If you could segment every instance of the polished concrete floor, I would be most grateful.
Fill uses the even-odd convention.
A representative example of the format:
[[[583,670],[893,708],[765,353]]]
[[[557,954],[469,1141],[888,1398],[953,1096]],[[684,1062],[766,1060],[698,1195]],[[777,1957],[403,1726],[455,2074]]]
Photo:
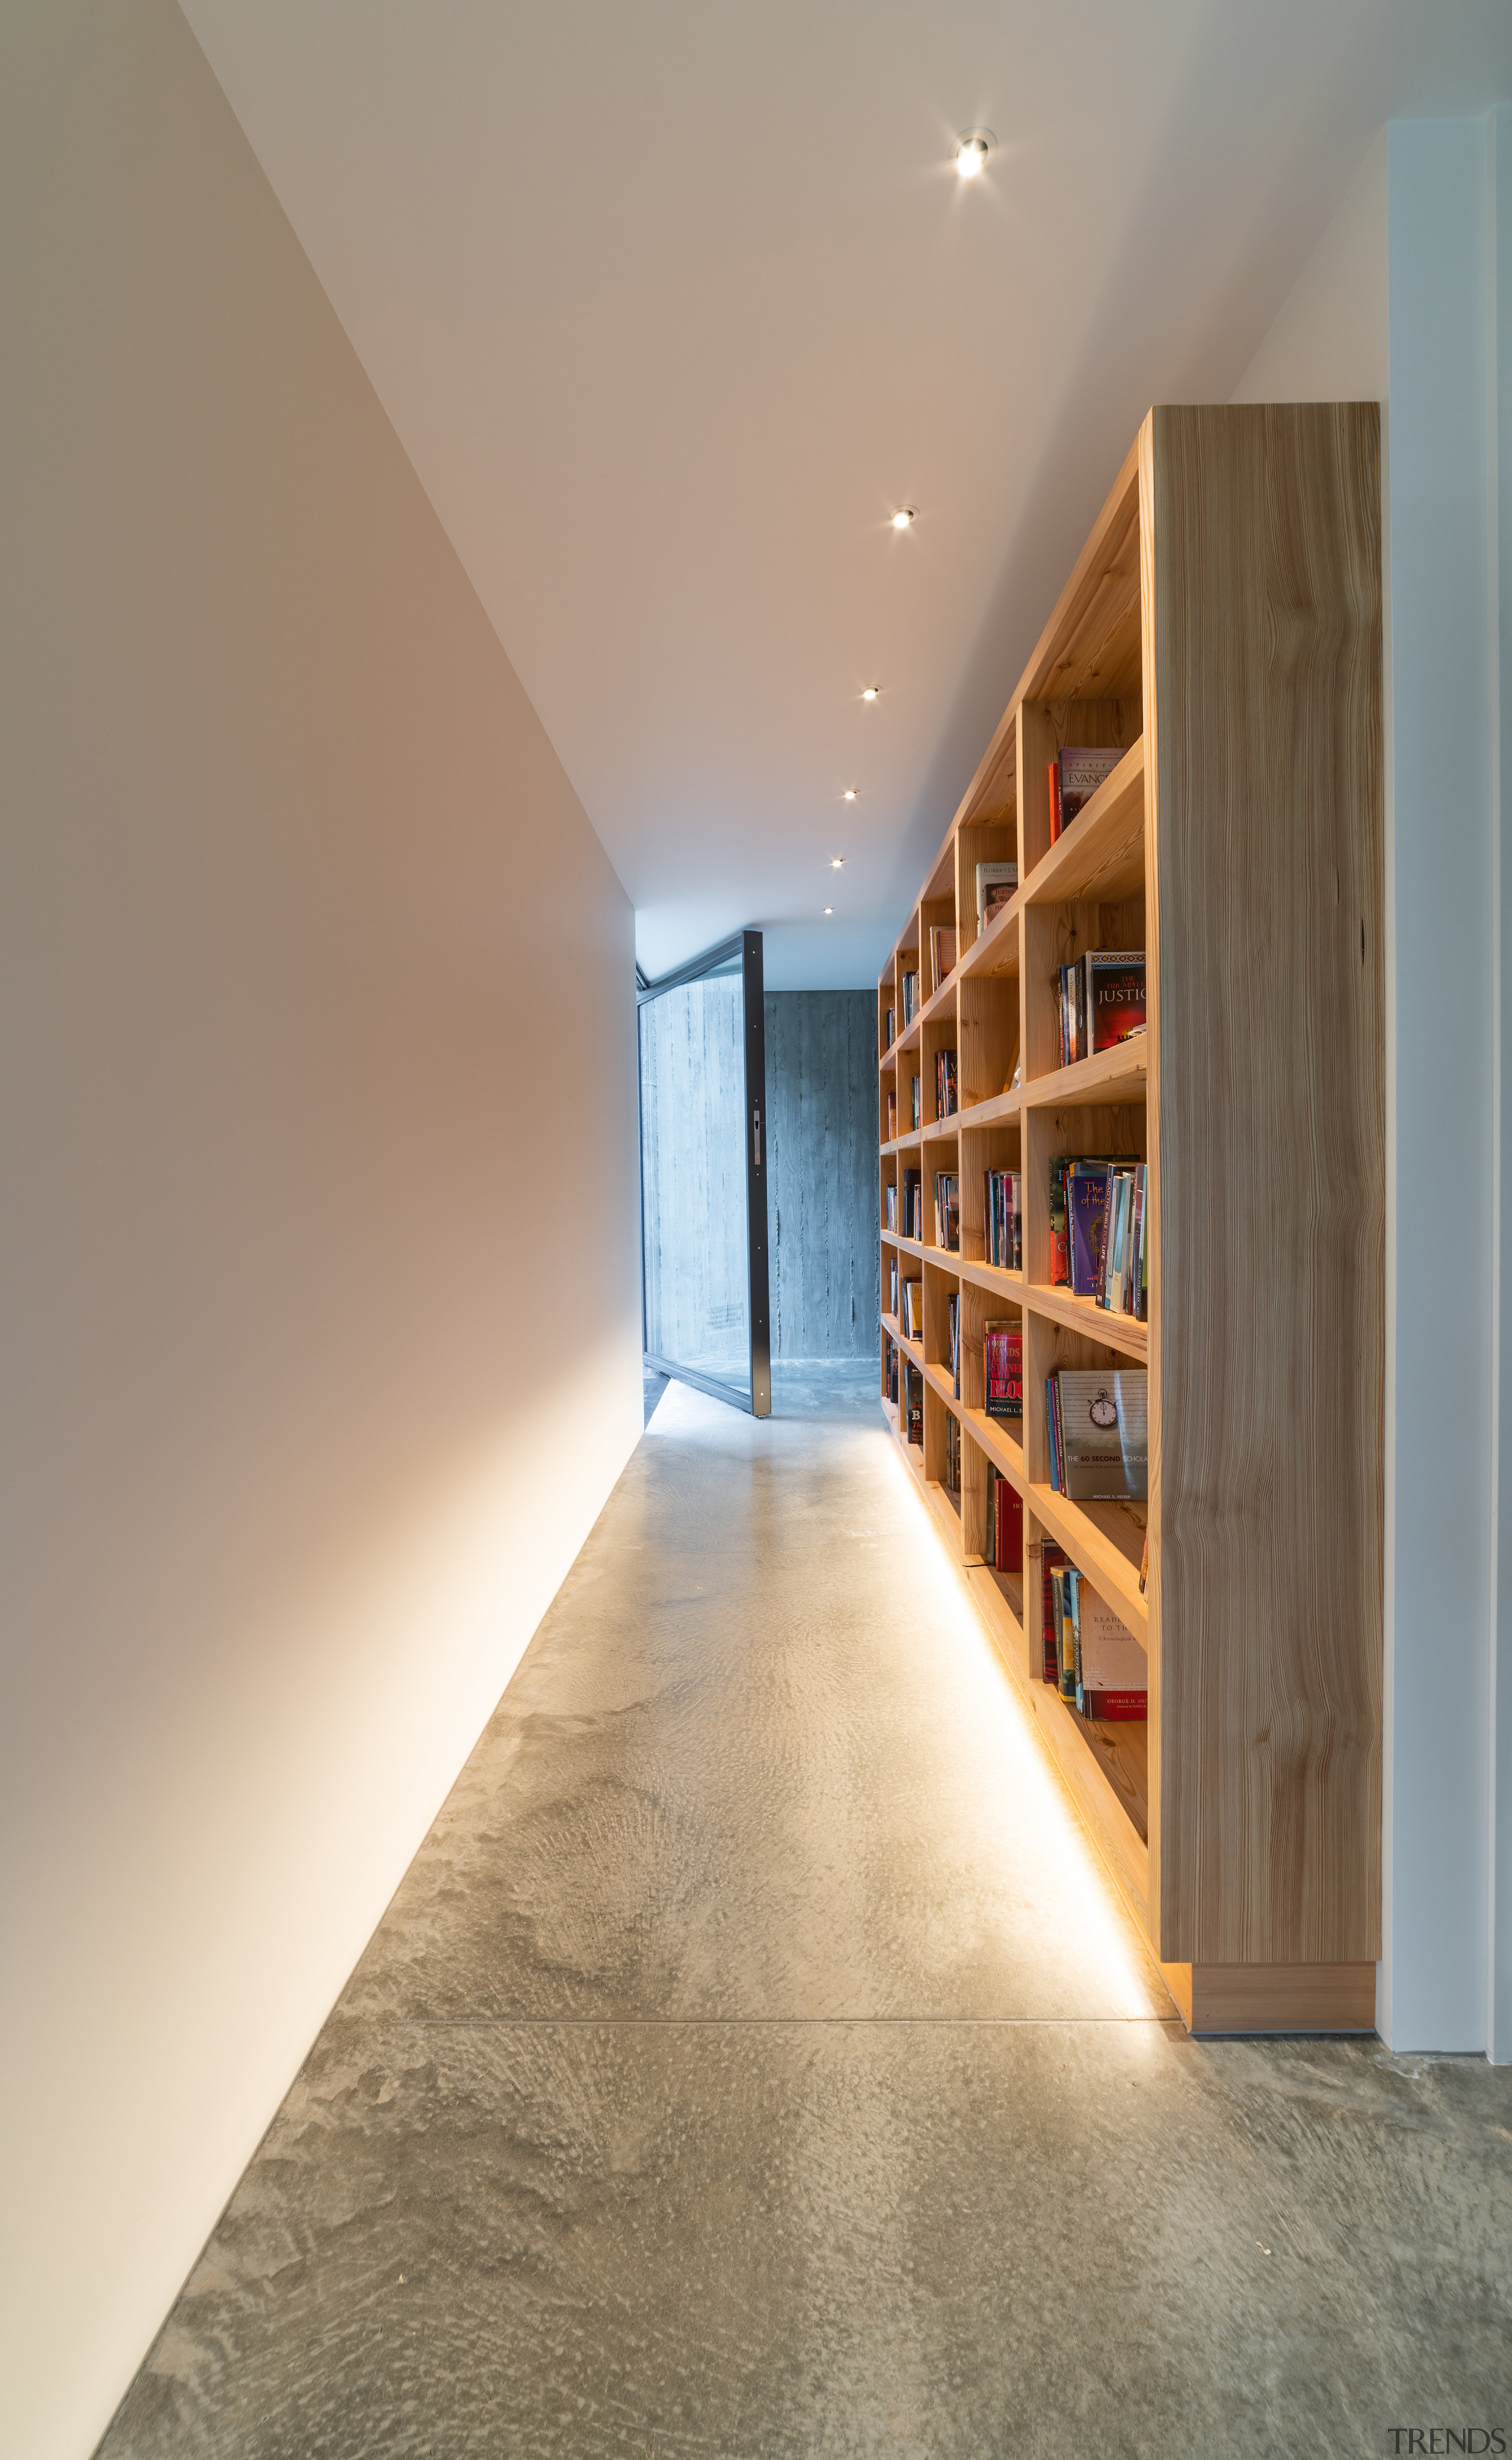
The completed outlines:
[[[1512,2073],[1471,2061],[1392,2058],[1376,2041],[1190,2042],[1083,1842],[880,1425],[867,1369],[782,1377],[766,1425],[672,1386],[104,2441],[108,2460],[339,2460],[855,2455],[1391,2453],[1395,2428],[1512,2428]]]

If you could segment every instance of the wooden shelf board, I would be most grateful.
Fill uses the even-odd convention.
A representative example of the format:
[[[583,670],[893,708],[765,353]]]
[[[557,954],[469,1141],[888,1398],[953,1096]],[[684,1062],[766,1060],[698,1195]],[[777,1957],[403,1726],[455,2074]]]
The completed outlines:
[[[1031,1078],[1020,1091],[1024,1107],[1040,1110],[1126,1104],[1145,1105],[1147,1098],[1147,1048],[1144,1036],[1140,1035],[1045,1075]]]
[[[1144,885],[1144,738],[1141,736],[1070,825],[1033,870],[1018,895],[1028,904],[1095,901],[1107,902],[1129,896]]]
[[[1018,1119],[1022,1106],[1022,1088],[1016,1087],[984,1101],[965,1106],[956,1114],[964,1129],[983,1128]]]
[[[1139,635],[1140,569],[1139,446],[1136,438],[1021,679],[1015,699],[1120,698],[1140,689]],[[1132,614],[1133,641],[1127,638]]]
[[[1022,1422],[991,1417],[976,1408],[958,1405],[962,1423],[978,1446],[1022,1495],[1028,1493],[1021,1438],[1014,1435],[1012,1429],[1017,1425],[1021,1429]]]
[[[959,962],[956,971],[965,977],[1016,978],[1020,966],[1020,939],[1018,923],[1021,890],[1000,909],[986,931],[976,938]]]
[[[1025,1286],[1023,1274],[1003,1268],[995,1267],[976,1260],[960,1259],[957,1266],[961,1276],[1006,1304],[1022,1307]]]
[[[1126,1508],[1116,1503],[1074,1501],[1044,1485],[1031,1484],[1025,1486],[1026,1501],[1038,1519],[1146,1647],[1148,1644],[1148,1601],[1139,1590],[1139,1572],[1144,1534],[1129,1516]]]
[[[1149,1352],[1148,1323],[1100,1306],[1094,1299],[1079,1296],[1065,1288],[1031,1283],[1024,1288],[1023,1301],[1035,1312],[1147,1366]]]
[[[959,1399],[954,1392],[951,1376],[948,1371],[932,1363],[926,1363],[924,1369],[925,1380],[931,1385],[958,1421],[962,1413],[962,1406]]]

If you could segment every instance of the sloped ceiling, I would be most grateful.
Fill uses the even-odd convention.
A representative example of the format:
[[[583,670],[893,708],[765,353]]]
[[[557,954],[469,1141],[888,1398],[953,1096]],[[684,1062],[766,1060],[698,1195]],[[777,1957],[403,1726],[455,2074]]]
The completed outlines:
[[[766,927],[768,982],[792,986],[870,983],[1148,402],[1228,398],[1375,131],[1393,114],[1479,109],[1512,95],[1510,0],[768,0],[758,10],[703,1],[187,0],[186,11],[638,909],[640,962],[656,973],[745,922]],[[956,133],[977,123],[999,139],[988,176],[968,189],[951,167]],[[919,508],[910,533],[888,526],[900,503]]]

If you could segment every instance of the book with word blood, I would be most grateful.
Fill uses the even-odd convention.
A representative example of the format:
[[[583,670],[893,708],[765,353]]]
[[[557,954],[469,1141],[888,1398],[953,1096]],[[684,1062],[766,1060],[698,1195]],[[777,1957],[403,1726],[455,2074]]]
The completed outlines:
[[[984,1413],[989,1417],[1021,1422],[1023,1410],[1022,1394],[1022,1330],[1018,1320],[991,1319],[984,1324]]]

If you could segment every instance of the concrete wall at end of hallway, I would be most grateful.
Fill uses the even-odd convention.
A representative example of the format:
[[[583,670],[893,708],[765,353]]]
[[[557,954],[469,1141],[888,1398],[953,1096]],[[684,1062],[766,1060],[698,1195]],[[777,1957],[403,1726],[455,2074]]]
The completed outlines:
[[[630,905],[284,216],[172,0],[16,0],[0,30],[0,317],[5,332],[0,1098],[4,1120],[0,1552],[10,2183],[0,2444],[33,2460],[82,2460],[95,2440],[630,1450],[640,1425],[633,941]]]

